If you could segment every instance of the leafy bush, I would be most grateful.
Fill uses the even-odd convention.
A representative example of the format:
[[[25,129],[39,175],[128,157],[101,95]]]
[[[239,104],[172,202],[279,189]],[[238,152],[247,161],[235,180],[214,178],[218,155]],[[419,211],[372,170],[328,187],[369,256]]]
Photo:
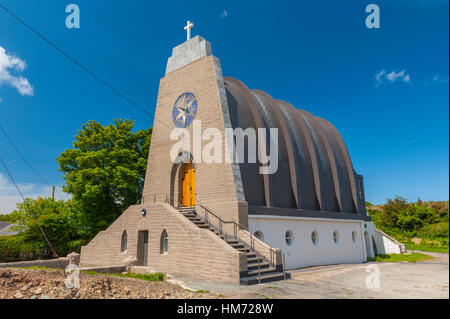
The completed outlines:
[[[45,246],[40,243],[33,243],[25,242],[22,237],[18,236],[0,236],[0,262],[10,262],[31,260],[40,259],[44,257],[45,251]]]
[[[422,242],[419,249],[434,251],[448,251],[449,225],[448,219],[449,211],[449,205],[448,201],[438,202],[424,202],[419,199],[416,203],[407,203],[405,198],[398,197],[394,199],[388,199],[386,205],[368,206],[368,212],[376,226],[376,227],[392,236],[398,240],[407,243],[408,249],[412,249],[418,245],[411,242],[411,238],[416,237],[421,238]]]
[[[0,214],[0,221],[10,221],[11,219],[11,215],[9,214]]]
[[[17,224],[13,229],[21,232],[16,238],[1,239],[0,254],[7,261],[32,259],[38,256],[49,258],[53,256],[39,227],[43,230],[59,256],[64,256],[72,251],[79,252],[82,245],[86,244],[100,231],[105,229],[126,209],[131,205],[137,204],[141,199],[151,137],[152,128],[133,132],[134,121],[128,120],[115,120],[113,124],[104,126],[94,121],[86,123],[74,138],[73,149],[66,149],[57,159],[59,171],[63,172],[66,183],[63,190],[72,195],[72,200],[54,202],[48,198],[26,199],[25,203],[17,204],[17,209],[9,215],[0,215],[0,220],[4,220]]]
[[[21,247],[25,249],[29,244],[35,247],[40,247],[39,255],[48,258],[54,257],[41,231],[41,228],[59,256],[64,256],[73,251],[79,252],[81,247],[86,242],[80,236],[78,232],[80,222],[77,214],[72,211],[72,205],[71,201],[58,201],[54,202],[49,198],[28,199],[23,203],[17,204],[17,209],[11,213],[11,222],[17,225],[12,229],[20,231],[19,235],[15,236],[16,242],[10,243],[15,245],[24,244]],[[1,249],[0,253],[5,253]],[[17,254],[12,255],[17,257]]]

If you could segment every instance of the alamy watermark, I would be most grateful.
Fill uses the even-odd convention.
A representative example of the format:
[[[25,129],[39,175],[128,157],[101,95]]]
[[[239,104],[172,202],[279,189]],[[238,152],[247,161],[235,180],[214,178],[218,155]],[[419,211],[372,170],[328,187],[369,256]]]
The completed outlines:
[[[366,13],[370,13],[366,18],[365,23],[366,27],[370,29],[373,28],[380,28],[380,9],[378,5],[374,4],[368,4],[365,9]]]
[[[72,29],[74,28],[79,29],[80,27],[80,9],[78,5],[74,4],[70,4],[66,6],[66,8],[65,12],[70,14],[66,17],[66,19],[65,23],[67,28]]]
[[[202,131],[201,120],[193,120],[192,134],[185,128],[174,128],[170,133],[170,140],[177,141],[171,148],[170,155],[172,162],[180,161],[180,154],[191,154],[192,158],[187,156],[181,159],[182,162],[207,163],[259,163],[260,167],[259,174],[273,174],[277,172],[278,168],[278,128],[272,128],[268,129],[262,128],[248,128],[244,130],[241,128],[225,128],[225,136],[223,136],[222,131],[217,128],[208,128]],[[206,145],[201,145],[206,141]]]
[[[380,287],[380,270],[378,265],[374,264],[371,264],[366,267],[365,272],[371,273],[366,277],[365,282],[365,287],[368,289],[379,289]]]
[[[66,288],[71,290],[72,289],[79,289],[80,287],[80,268],[78,265],[74,264],[70,264],[66,267],[65,271],[67,275],[65,282]]]

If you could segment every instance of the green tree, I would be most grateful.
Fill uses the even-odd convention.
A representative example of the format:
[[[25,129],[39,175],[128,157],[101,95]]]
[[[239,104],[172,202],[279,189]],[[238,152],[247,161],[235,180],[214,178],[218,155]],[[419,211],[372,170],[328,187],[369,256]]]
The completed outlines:
[[[405,198],[400,197],[396,197],[394,200],[390,199],[387,200],[387,204],[384,205],[382,212],[380,216],[382,223],[388,227],[397,227],[399,217],[405,213],[408,207],[408,205]]]
[[[51,198],[32,199],[28,198],[23,202],[17,204],[17,209],[10,214],[12,223],[17,225],[13,228],[20,232],[17,236],[17,242],[32,244],[36,251],[42,251],[43,257],[51,257],[52,255],[48,245],[41,231],[41,228],[59,256],[64,256],[72,250],[79,251],[82,241],[78,232],[80,225],[79,217],[72,209],[73,204],[72,201],[66,201],[62,200],[53,202]]]
[[[103,126],[93,120],[84,125],[75,137],[74,148],[64,151],[57,159],[59,170],[63,172],[66,183],[63,190],[71,194],[75,205],[75,210],[79,212],[82,224],[80,231],[83,238],[92,238],[97,232],[106,228],[130,205],[138,204],[141,199],[152,129],[142,130],[133,133],[134,122],[130,120],[115,120],[113,125]]]

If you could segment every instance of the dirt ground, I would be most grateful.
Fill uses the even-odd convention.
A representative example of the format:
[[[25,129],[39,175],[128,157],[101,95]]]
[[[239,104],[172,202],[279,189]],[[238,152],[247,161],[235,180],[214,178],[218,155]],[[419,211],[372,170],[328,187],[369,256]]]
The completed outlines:
[[[121,278],[113,276],[81,274],[80,281],[81,285],[79,289],[68,290],[65,285],[65,277],[62,271],[31,269],[0,269],[0,298],[23,299],[133,299],[150,298],[155,299],[225,298],[243,298],[258,299],[281,298],[304,298],[329,299],[354,298],[358,299],[399,298],[449,298],[449,255],[440,253],[427,253],[435,258],[415,263],[400,262],[396,263],[374,262],[363,264],[349,264],[307,268],[290,271],[292,278],[288,280],[250,286],[234,285],[194,279],[175,277],[165,282],[152,282],[128,278]]]
[[[130,278],[122,278],[113,276],[80,274],[80,289],[67,289],[65,282],[66,278],[63,271],[34,269],[18,269],[0,269],[0,299],[145,299],[169,299],[216,298],[216,294],[189,291],[180,286],[166,281],[160,282],[153,282]]]

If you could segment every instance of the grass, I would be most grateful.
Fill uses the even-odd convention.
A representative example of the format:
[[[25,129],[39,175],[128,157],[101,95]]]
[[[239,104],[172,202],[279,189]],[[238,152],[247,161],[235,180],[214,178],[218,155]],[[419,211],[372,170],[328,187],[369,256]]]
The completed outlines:
[[[25,269],[44,270],[50,270],[61,271],[64,269],[56,268],[50,268],[42,266],[29,266],[27,267],[12,267],[15,268]]]
[[[406,244],[407,249],[412,250],[418,250],[432,252],[449,253],[449,246],[440,245],[432,244],[415,244],[411,242],[407,243]]]
[[[141,274],[129,272],[125,274],[115,273],[101,273],[94,271],[82,271],[82,273],[90,275],[104,275],[120,277],[125,278],[133,278],[148,281],[157,282],[164,281],[166,276],[162,273],[158,272],[147,274]],[[18,267],[16,268],[25,269],[34,269],[60,271],[64,271],[63,269],[43,267],[44,266],[31,266],[27,267]],[[197,292],[201,293],[199,292],[209,293],[209,291],[197,291]]]
[[[149,281],[157,282],[164,281],[165,277],[166,276],[162,273],[157,272],[155,273],[145,274],[141,274],[129,272],[125,274],[113,273],[100,273],[93,271],[81,271],[84,273],[90,275],[103,275],[114,276],[124,278],[133,278],[142,280]]]
[[[195,293],[204,294],[209,294],[210,292],[211,291],[205,290],[199,289],[201,290],[196,290]]]
[[[382,255],[378,255],[377,254],[375,258],[368,258],[368,261],[391,262],[411,262],[413,263],[419,261],[431,259],[434,257],[431,257],[431,256],[419,253],[411,253],[409,254],[400,254]]]

